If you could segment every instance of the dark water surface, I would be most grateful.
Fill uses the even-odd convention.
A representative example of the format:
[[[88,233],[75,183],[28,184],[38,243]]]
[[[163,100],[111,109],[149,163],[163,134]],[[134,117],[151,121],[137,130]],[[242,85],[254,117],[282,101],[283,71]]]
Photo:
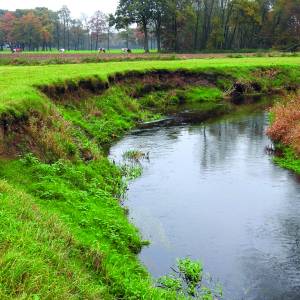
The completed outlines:
[[[143,175],[130,184],[126,205],[130,210],[130,217],[141,232],[144,239],[151,240],[151,245],[143,250],[139,257],[155,278],[169,273],[177,258],[189,256],[202,261],[205,269],[214,279],[222,283],[226,299],[300,299],[300,184],[296,176],[287,171],[276,166],[265,152],[265,147],[271,144],[265,134],[267,119],[266,114],[257,114],[233,120],[225,120],[203,126],[187,126],[153,129],[132,134],[126,137],[111,149],[111,156],[119,160],[123,153],[130,149],[138,149],[144,152],[150,152],[150,162],[143,162],[144,170]]]

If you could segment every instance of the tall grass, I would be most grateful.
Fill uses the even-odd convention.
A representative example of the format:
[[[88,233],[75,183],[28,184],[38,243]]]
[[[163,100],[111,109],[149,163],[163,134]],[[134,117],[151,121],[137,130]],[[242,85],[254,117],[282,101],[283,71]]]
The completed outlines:
[[[279,103],[271,110],[272,116],[272,123],[267,132],[271,139],[275,141],[275,142],[279,142],[285,145],[290,146],[295,150],[297,154],[300,154],[300,98],[294,98],[293,100],[283,103]]]

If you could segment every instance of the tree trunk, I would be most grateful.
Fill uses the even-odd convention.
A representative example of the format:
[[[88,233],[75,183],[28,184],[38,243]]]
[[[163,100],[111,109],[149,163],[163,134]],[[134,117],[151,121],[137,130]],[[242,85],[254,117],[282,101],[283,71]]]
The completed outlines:
[[[70,51],[70,30],[68,27],[67,36],[67,41],[68,47],[68,51]]]
[[[95,50],[98,50],[99,34],[97,31],[96,36],[96,41]]]
[[[144,39],[144,49],[146,53],[149,53],[149,40],[148,33],[147,22],[145,19],[143,22]]]
[[[159,29],[156,34],[157,42],[157,50],[159,54],[161,51],[161,34]]]
[[[158,16],[157,16],[155,24],[156,37],[157,41],[157,50],[160,54],[161,50],[161,15],[160,15]]]
[[[108,28],[107,37],[107,49],[109,52],[110,48],[110,28]]]
[[[197,0],[197,15],[195,28],[194,39],[194,49],[195,51],[198,50],[198,34],[199,30],[200,14],[200,0]]]
[[[64,32],[63,43],[64,49],[66,49],[66,24],[64,20],[64,30],[63,28]]]
[[[174,20],[174,51],[177,52],[178,50],[178,33],[177,18],[176,13],[175,11]]]
[[[61,49],[60,48],[60,39],[59,28],[59,24],[58,22],[56,27],[57,33],[57,50]]]

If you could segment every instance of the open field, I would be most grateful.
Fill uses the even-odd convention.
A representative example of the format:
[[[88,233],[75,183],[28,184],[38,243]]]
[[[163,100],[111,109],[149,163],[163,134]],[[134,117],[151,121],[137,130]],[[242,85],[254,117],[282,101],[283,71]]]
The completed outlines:
[[[250,58],[229,58],[194,60],[170,61],[119,62],[113,62],[100,64],[66,65],[34,66],[15,67],[9,66],[4,66],[0,68],[0,114],[7,112],[11,112],[19,115],[23,113],[31,107],[41,107],[48,100],[37,90],[36,86],[47,85],[62,82],[67,79],[78,80],[81,78],[92,76],[99,76],[103,81],[107,80],[108,76],[117,72],[125,72],[131,70],[135,70],[139,71],[155,69],[166,69],[173,70],[183,68],[192,70],[212,68],[218,69],[233,68],[237,70],[243,68],[267,67],[284,66],[300,66],[300,57],[291,57],[287,58],[277,57],[272,58],[256,57]]]
[[[91,63],[114,61],[152,60],[176,60],[199,59],[232,58],[255,57],[289,57],[298,56],[298,53],[266,52],[252,52],[230,53],[232,52],[224,53],[171,53],[157,53],[155,50],[148,54],[137,50],[130,54],[121,53],[121,51],[115,50],[104,54],[100,54],[96,51],[68,51],[64,53],[60,53],[55,51],[51,52],[27,52],[10,54],[10,52],[0,52],[0,65],[37,65],[60,64]]]
[[[177,294],[173,287],[166,289],[156,288],[156,283],[137,259],[137,253],[149,242],[143,241],[138,231],[128,220],[126,208],[119,204],[126,191],[128,180],[135,178],[142,171],[138,168],[131,168],[125,165],[118,167],[107,159],[107,147],[142,122],[156,120],[173,109],[179,110],[189,105],[197,108],[202,121],[242,109],[242,105],[235,104],[232,98],[235,92],[265,94],[288,92],[300,87],[300,57],[244,57],[236,58],[196,59],[160,61],[107,62],[100,64],[77,64],[38,66],[0,66],[0,151],[1,155],[0,178],[0,299],[7,299],[150,299],[175,299]],[[214,299],[213,293],[204,298],[210,300]],[[178,299],[186,299],[181,293]]]

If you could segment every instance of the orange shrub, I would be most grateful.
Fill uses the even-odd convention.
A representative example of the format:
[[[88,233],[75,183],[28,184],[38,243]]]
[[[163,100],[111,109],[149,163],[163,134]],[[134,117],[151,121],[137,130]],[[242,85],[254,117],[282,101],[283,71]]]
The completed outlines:
[[[283,143],[283,144],[292,146],[296,150],[299,155],[300,153],[300,97],[286,103],[277,104],[271,111],[274,116],[273,122],[270,126],[267,131],[268,136],[274,141]]]

